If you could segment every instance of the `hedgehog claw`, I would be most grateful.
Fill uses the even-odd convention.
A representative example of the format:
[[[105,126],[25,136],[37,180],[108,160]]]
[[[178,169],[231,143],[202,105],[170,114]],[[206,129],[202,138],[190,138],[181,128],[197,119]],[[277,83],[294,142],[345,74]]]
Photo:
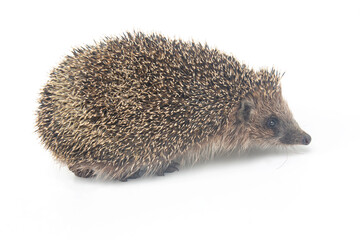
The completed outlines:
[[[77,169],[78,170],[73,170],[73,173],[78,177],[87,178],[91,178],[97,176],[94,173],[94,171],[90,169],[85,169],[81,170]]]
[[[176,171],[180,171],[179,170],[177,166],[180,164],[176,162],[171,163],[165,170],[163,170],[158,172],[157,175],[158,176],[164,176],[165,173],[171,173]]]
[[[165,173],[173,173],[171,172],[179,171],[179,169],[175,166],[170,165],[165,171]]]
[[[128,179],[135,179],[141,177],[140,172],[140,170],[136,172],[127,178]]]

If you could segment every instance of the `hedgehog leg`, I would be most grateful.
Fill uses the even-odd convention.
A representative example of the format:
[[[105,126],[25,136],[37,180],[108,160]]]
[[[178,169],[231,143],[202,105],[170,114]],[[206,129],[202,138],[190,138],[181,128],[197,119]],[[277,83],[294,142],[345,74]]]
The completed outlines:
[[[125,182],[130,179],[136,179],[141,177],[144,176],[146,171],[145,168],[140,167],[134,167],[134,166],[130,164],[126,166],[123,166],[117,170],[115,169],[114,171],[110,170],[111,172],[110,176],[109,174],[111,180],[115,180],[123,182]]]
[[[140,168],[139,170],[135,172],[135,173],[125,179],[133,179],[140,178],[142,175]]]
[[[175,162],[173,162],[166,168],[165,173],[171,173],[177,171],[179,171],[178,167],[179,165],[179,163]]]
[[[77,177],[87,178],[91,178],[96,176],[95,172],[91,169],[85,168],[81,168],[81,166],[73,165],[71,166],[69,166],[69,170],[73,172]]]
[[[158,176],[164,176],[165,173],[170,173],[180,170],[178,169],[179,163],[174,161],[170,163],[166,168],[160,170],[155,174]]]

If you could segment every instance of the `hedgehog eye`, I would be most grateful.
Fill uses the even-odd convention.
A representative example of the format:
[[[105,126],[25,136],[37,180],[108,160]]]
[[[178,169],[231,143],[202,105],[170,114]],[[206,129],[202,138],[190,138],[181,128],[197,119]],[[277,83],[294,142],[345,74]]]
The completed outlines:
[[[267,125],[268,128],[272,128],[271,129],[276,127],[278,123],[278,119],[274,117],[270,117],[267,121],[266,125]]]

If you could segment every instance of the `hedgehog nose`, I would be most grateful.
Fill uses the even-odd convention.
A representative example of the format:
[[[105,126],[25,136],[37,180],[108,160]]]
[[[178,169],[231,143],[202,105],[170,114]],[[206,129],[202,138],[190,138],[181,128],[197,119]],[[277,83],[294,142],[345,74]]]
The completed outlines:
[[[311,141],[311,136],[305,133],[305,134],[302,139],[302,144],[305,145],[309,145]]]

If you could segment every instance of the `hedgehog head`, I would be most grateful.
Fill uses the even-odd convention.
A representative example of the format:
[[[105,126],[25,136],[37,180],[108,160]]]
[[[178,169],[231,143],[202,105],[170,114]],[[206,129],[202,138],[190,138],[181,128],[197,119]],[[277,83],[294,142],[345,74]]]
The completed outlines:
[[[247,143],[241,145],[256,145],[262,147],[274,146],[294,145],[298,144],[307,145],[310,143],[311,139],[310,135],[303,131],[295,120],[286,102],[281,95],[280,76],[277,72],[273,71],[269,72],[265,70],[261,70],[254,75],[251,81],[251,90],[244,96],[237,109],[236,115],[237,121],[241,126],[241,135],[246,137]]]

